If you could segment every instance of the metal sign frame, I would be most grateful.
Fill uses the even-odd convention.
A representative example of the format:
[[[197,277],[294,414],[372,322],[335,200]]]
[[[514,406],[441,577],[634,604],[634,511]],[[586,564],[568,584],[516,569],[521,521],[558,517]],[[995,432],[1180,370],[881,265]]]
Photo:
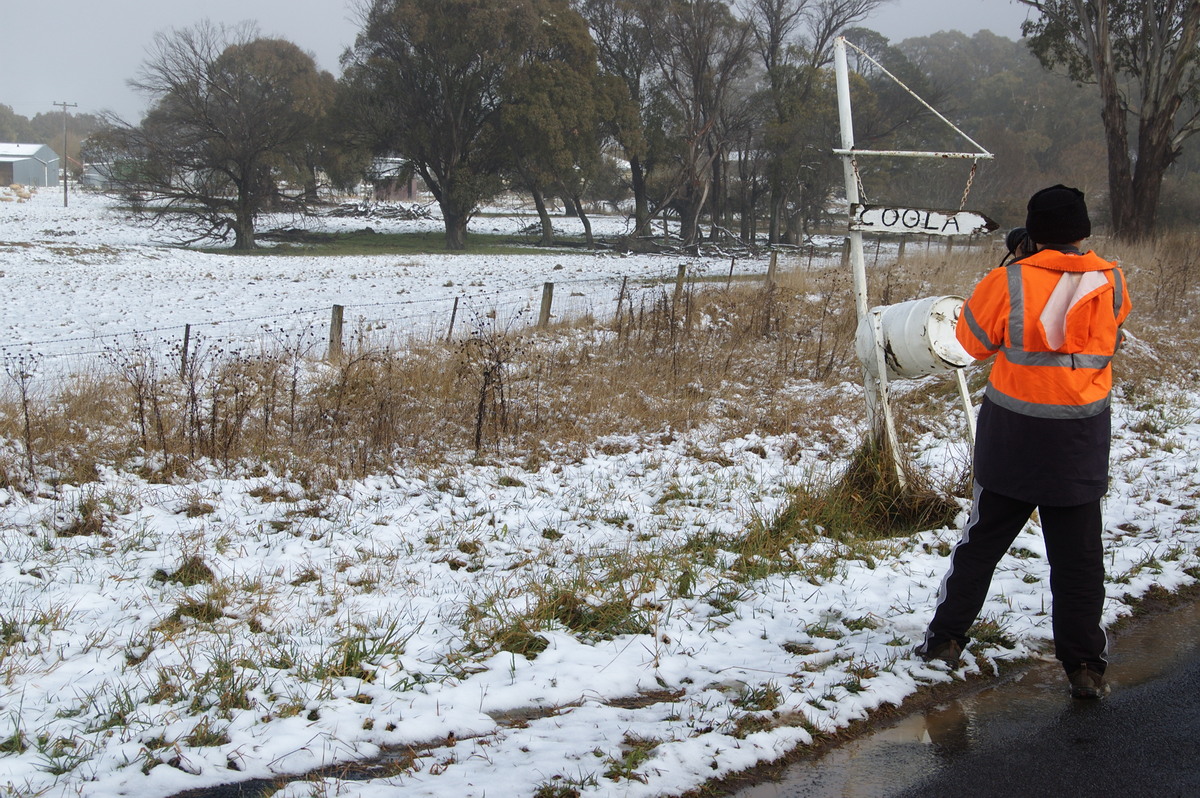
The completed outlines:
[[[876,359],[883,363],[883,344],[878,315],[871,312],[868,301],[862,226],[856,227],[854,220],[855,209],[862,207],[856,161],[858,156],[930,158],[937,159],[991,160],[994,156],[951,122],[873,58],[840,36],[834,42],[835,72],[839,113],[841,147],[832,151],[842,158],[848,213],[848,236],[857,318],[860,325],[869,319],[875,328]],[[884,150],[876,151],[859,149],[855,146],[848,63],[846,49],[851,46],[975,148],[974,152],[951,152]],[[868,420],[876,441],[886,441],[891,452],[901,486],[905,481],[898,449],[896,433],[888,398],[886,369],[879,369],[878,375],[872,375],[864,366],[863,375],[866,394]],[[969,435],[973,442],[973,409],[962,370],[958,368],[955,372],[960,393],[966,404]]]

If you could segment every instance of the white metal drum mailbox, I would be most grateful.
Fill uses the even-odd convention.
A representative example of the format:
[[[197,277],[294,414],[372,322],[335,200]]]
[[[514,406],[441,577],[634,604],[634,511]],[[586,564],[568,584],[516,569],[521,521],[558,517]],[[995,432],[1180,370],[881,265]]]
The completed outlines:
[[[912,300],[892,305],[875,307],[859,325],[856,337],[856,352],[868,372],[879,378],[879,352],[876,348],[877,336],[882,343],[882,356],[888,380],[923,377],[931,374],[960,369],[972,362],[971,356],[964,350],[955,337],[955,328],[964,300],[956,296],[939,296]]]

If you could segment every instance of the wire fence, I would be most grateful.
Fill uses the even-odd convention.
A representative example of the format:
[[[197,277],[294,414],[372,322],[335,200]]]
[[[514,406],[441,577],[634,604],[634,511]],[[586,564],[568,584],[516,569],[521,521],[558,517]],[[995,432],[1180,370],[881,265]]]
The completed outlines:
[[[229,353],[295,349],[303,340],[313,356],[322,356],[334,349],[397,347],[417,341],[453,340],[488,331],[514,331],[551,322],[590,321],[601,325],[616,318],[619,307],[634,311],[665,291],[679,291],[683,281],[772,278],[776,253],[772,253],[771,264],[764,276],[764,258],[745,258],[739,273],[737,256],[725,261],[714,258],[663,260],[671,265],[656,273],[628,274],[549,282],[501,289],[449,292],[444,295],[392,301],[301,307],[280,313],[196,321],[103,333],[0,343],[0,359],[7,374],[35,371],[42,376],[65,376],[87,370],[128,352],[139,351],[164,356],[173,354],[185,363],[190,351],[203,347]],[[795,268],[812,268],[814,259],[823,265],[839,257],[837,251],[808,245],[792,253]],[[901,239],[896,257],[903,258],[905,241]],[[874,260],[880,260],[880,241],[875,244]],[[968,246],[978,243],[973,236]]]
[[[684,279],[711,279],[720,268],[710,261],[689,262],[656,274],[619,275],[549,282],[501,289],[449,292],[445,295],[393,301],[296,308],[286,312],[181,323],[103,333],[0,343],[0,357],[10,378],[17,373],[34,373],[43,377],[60,377],[95,368],[133,351],[153,353],[160,357],[176,356],[184,364],[190,353],[200,348],[232,353],[307,347],[313,356],[323,356],[340,347],[363,349],[401,346],[415,341],[454,340],[489,331],[517,331],[554,322],[591,321],[604,324],[616,317],[619,305],[629,310],[646,304]],[[753,270],[736,275],[742,279],[761,274],[761,261],[750,261]],[[726,278],[735,277],[732,262]]]

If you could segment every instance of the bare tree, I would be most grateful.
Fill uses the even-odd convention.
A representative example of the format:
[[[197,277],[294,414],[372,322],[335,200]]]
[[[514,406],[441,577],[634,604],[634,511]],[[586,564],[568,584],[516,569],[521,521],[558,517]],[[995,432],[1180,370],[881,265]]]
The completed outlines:
[[[661,41],[654,51],[665,89],[678,111],[678,128],[673,132],[678,141],[678,155],[669,201],[676,201],[681,212],[684,246],[698,244],[700,215],[715,185],[720,182],[721,169],[732,142],[723,118],[731,109],[734,88],[747,67],[751,44],[751,31],[748,25],[732,16],[728,7],[718,0],[670,3],[667,21],[661,32]]]
[[[617,133],[629,167],[630,187],[634,200],[635,237],[648,234],[651,216],[647,176],[654,164],[643,131],[648,122],[653,84],[656,77],[653,53],[654,32],[661,25],[662,4],[656,0],[574,0],[575,5],[587,23],[596,47],[601,71],[617,79],[624,86],[631,109],[631,122]]]
[[[1178,158],[1183,142],[1200,128],[1197,111],[1200,92],[1200,0],[1020,0],[1042,15],[1026,23],[1022,31],[1030,38],[1030,47],[1046,67],[1063,66],[1075,81],[1094,81],[1099,87],[1108,154],[1108,176],[1113,232],[1124,239],[1139,239],[1154,232],[1163,178],[1169,166]],[[1136,124],[1136,136],[1131,135],[1130,126]]]
[[[204,22],[193,27],[156,35],[147,59],[131,85],[152,97],[151,109],[139,126],[110,115],[105,117],[107,127],[91,140],[89,157],[106,162],[112,178],[124,191],[137,192],[162,219],[166,214],[194,221],[192,241],[233,236],[235,250],[255,247],[255,218],[265,210],[305,210],[310,197],[303,188],[312,181],[312,133],[332,99],[332,81],[317,70],[313,58],[287,40],[260,38],[251,24],[229,29]]]
[[[858,23],[887,0],[741,0],[745,15],[753,26],[755,48],[766,74],[769,114],[766,123],[765,145],[771,152],[765,176],[769,184],[769,240],[796,242],[801,232],[794,228],[798,217],[802,224],[806,209],[823,207],[830,172],[820,161],[822,153],[806,135],[827,128],[828,100],[828,81],[823,69],[831,62],[833,40],[845,30]]]

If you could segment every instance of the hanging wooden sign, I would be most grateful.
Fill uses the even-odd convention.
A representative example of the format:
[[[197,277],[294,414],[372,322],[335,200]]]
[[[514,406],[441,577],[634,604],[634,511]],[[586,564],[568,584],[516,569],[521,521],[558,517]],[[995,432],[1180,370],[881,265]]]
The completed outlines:
[[[919,234],[946,236],[979,234],[997,229],[998,224],[983,214],[971,211],[958,211],[864,205],[855,203],[851,205],[851,218],[849,230],[872,233]]]

